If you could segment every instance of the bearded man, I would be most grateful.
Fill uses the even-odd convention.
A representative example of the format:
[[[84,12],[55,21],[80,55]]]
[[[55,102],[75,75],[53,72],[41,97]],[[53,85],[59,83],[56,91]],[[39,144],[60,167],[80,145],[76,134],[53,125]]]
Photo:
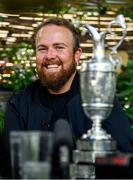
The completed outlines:
[[[53,131],[54,125],[57,120],[62,118],[69,122],[72,131],[73,137],[75,141],[79,138],[91,128],[92,124],[91,120],[87,118],[83,111],[81,104],[80,88],[79,79],[79,75],[76,69],[76,65],[80,59],[82,52],[79,41],[79,36],[75,28],[71,23],[64,19],[60,18],[53,18],[44,22],[37,28],[35,36],[36,54],[36,66],[39,79],[29,85],[23,90],[14,95],[8,100],[7,105],[5,116],[5,124],[3,136],[4,136],[3,140],[4,144],[9,141],[9,135],[12,130],[23,130],[30,131],[34,130],[47,131]],[[117,144],[117,148],[122,152],[133,152],[133,134],[128,119],[125,115],[116,97],[114,100],[114,105],[111,113],[107,119],[103,123],[103,128],[116,140]],[[3,176],[10,177],[10,168],[8,167],[9,163],[10,156],[8,154],[9,147],[6,145],[3,145],[3,150],[1,154],[1,162],[5,162],[5,166],[2,164],[1,173]]]

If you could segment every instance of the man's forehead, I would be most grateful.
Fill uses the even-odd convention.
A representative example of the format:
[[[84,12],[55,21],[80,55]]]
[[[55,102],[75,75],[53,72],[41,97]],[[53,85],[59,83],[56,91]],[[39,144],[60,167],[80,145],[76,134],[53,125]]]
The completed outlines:
[[[65,31],[70,33],[71,34],[73,33],[69,30],[70,29],[62,25],[48,24],[49,25],[42,26],[38,32],[37,31],[37,35],[44,33],[45,33],[45,32],[48,28],[48,31],[51,31],[56,32],[57,30],[62,31],[63,28],[63,33]]]
[[[41,41],[41,42],[46,41],[44,42],[48,41],[58,43],[63,43],[64,41],[69,42],[71,41],[72,44],[73,40],[73,36],[70,30],[66,28],[63,26],[52,25],[48,25],[43,27],[38,31],[36,38],[36,42]]]

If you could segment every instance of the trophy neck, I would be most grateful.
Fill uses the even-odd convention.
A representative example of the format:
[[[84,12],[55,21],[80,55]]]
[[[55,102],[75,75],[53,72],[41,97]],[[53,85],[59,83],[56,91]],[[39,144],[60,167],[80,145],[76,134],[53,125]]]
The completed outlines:
[[[93,49],[93,53],[94,51],[93,55],[94,53],[93,59],[95,59],[95,61],[100,62],[104,60],[105,59],[105,55],[104,44],[103,46],[104,43],[99,42],[96,44],[95,45]]]

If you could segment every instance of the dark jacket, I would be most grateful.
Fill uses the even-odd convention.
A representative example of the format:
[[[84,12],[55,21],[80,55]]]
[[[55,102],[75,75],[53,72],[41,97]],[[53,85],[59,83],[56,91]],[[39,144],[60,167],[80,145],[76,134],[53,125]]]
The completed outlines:
[[[51,124],[52,110],[47,108],[45,105],[45,95],[47,91],[41,84],[39,80],[37,80],[30,85],[22,91],[12,96],[7,103],[5,118],[5,125],[4,136],[8,140],[10,130],[39,130],[43,131],[47,130],[51,130]],[[117,141],[118,149],[123,152],[133,152],[133,133],[130,127],[130,124],[121,107],[116,97],[114,101],[114,106],[111,113],[107,119],[103,121],[103,127],[107,132],[111,134],[113,138]],[[70,99],[67,105],[68,118],[71,126],[74,138],[76,139],[80,138],[82,134],[87,132],[87,130],[91,128],[92,125],[91,120],[86,117],[81,106],[81,101],[79,83],[79,78],[77,74],[70,91]]]

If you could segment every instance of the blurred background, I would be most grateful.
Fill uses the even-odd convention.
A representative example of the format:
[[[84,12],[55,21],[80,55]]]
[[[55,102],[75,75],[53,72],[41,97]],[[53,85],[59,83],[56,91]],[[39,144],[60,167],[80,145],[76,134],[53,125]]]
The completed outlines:
[[[104,31],[107,29],[109,22],[115,18],[117,14],[122,14],[126,17],[127,31],[127,35],[123,43],[119,49],[119,54],[121,58],[121,65],[118,71],[117,90],[117,94],[119,97],[122,105],[125,112],[128,116],[131,122],[132,127],[133,125],[133,1],[131,0],[81,0],[83,1],[77,0],[1,0],[0,3],[0,131],[3,127],[4,112],[5,108],[5,104],[8,98],[11,94],[20,90],[24,88],[28,84],[37,78],[36,74],[35,61],[34,40],[33,36],[36,28],[40,23],[50,17],[56,17],[56,16],[65,18],[73,22],[80,34],[81,42],[81,46],[83,50],[83,54],[80,60],[86,59],[90,59],[92,55],[92,42],[82,25],[88,24],[92,25],[98,28],[99,31]],[[113,46],[116,42],[120,40],[121,36],[121,28],[116,26],[112,29],[118,35],[114,38],[110,37],[112,36],[107,36],[106,41],[107,45]]]

